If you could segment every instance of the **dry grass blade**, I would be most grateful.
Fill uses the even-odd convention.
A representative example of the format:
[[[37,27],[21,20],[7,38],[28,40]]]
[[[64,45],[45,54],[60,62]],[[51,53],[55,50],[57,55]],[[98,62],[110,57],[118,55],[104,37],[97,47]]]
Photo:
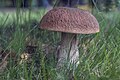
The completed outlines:
[[[8,60],[7,62],[7,57],[8,57],[10,53],[8,53],[4,58],[0,64],[0,73],[2,73],[5,69],[7,66]]]

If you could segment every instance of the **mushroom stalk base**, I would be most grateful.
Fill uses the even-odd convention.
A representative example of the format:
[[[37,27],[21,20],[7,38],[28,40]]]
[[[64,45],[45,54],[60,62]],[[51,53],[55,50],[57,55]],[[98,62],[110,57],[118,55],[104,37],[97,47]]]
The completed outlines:
[[[69,33],[62,33],[61,36],[61,41],[60,48],[58,52],[58,59],[57,68],[61,68],[63,66],[67,63],[69,62],[71,65],[71,63],[74,64],[72,63],[76,64],[79,60],[79,52],[78,47],[77,34]]]

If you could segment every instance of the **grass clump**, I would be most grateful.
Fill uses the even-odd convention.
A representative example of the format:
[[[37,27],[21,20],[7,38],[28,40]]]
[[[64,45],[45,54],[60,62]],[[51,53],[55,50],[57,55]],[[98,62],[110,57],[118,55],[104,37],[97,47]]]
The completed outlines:
[[[68,69],[64,68],[61,72],[57,72],[55,67],[56,63],[56,60],[54,54],[56,51],[56,46],[58,46],[59,38],[59,34],[60,33],[43,30],[38,29],[40,19],[41,19],[45,12],[42,8],[41,10],[36,12],[32,11],[29,12],[29,10],[25,12],[24,13],[21,9],[17,12],[10,13],[6,13],[3,17],[3,13],[0,13],[0,43],[1,51],[0,55],[1,61],[2,63],[2,58],[6,56],[2,53],[6,54],[11,53],[5,61],[7,61],[7,65],[4,70],[4,71],[0,73],[0,80],[70,80],[70,78],[74,80],[119,80],[120,78],[120,34],[119,36],[120,30],[120,26],[119,12],[112,12],[108,13],[100,12],[94,14],[98,20],[100,24],[100,32],[96,34],[92,35],[80,35],[79,39],[81,43],[79,44],[80,56],[80,63],[77,68],[71,67],[73,68]],[[20,57],[25,53],[26,56],[29,52],[29,56],[22,58]],[[46,55],[46,48],[49,49],[48,55]],[[48,46],[52,46],[52,48],[50,47]]]

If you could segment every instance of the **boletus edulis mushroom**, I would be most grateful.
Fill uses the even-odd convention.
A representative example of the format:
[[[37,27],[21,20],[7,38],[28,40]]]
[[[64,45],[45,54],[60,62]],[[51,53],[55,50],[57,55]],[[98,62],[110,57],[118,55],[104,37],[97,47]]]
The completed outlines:
[[[89,12],[84,10],[81,10],[76,8],[62,7],[59,7],[55,8],[46,13],[43,17],[40,22],[40,28],[43,29],[54,31],[62,32],[61,33],[61,39],[60,48],[57,55],[58,55],[58,60],[57,67],[62,67],[66,61],[69,61],[71,63],[78,63],[79,61],[79,55],[78,44],[77,35],[80,34],[90,34],[99,32],[99,26],[98,22],[94,16]]]

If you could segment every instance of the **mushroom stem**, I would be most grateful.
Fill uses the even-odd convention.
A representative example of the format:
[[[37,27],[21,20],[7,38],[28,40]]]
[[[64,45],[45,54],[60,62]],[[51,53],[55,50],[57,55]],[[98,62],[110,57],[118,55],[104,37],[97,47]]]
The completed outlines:
[[[65,63],[68,62],[73,63],[77,63],[79,58],[79,52],[78,48],[77,44],[78,46],[77,34],[70,33],[66,33],[62,32],[61,37],[61,41],[60,48],[58,54],[58,59],[57,68],[64,66]]]

